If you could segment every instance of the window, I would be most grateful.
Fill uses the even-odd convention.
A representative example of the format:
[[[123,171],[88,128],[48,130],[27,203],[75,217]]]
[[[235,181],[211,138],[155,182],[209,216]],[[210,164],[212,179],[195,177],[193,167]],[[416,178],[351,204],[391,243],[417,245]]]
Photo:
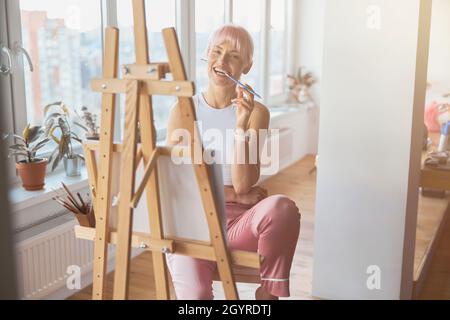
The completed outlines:
[[[27,122],[41,125],[43,118],[43,106],[60,100],[78,112],[84,104],[99,114],[101,102],[101,95],[90,90],[90,82],[92,78],[100,77],[102,73],[102,34],[107,21],[120,28],[119,61],[121,65],[135,62],[132,2],[123,0],[114,1],[104,0],[17,0],[9,0],[1,3],[4,13],[2,32],[2,39],[12,49],[14,44],[20,44],[29,53],[34,66],[34,72],[30,72],[26,58],[23,64],[15,64],[14,73],[10,79],[6,104],[12,106],[7,111],[15,132],[20,133]],[[255,47],[253,66],[249,73],[241,78],[262,94],[266,104],[271,96],[283,93],[286,66],[294,63],[285,61],[288,40],[286,34],[295,26],[286,24],[286,17],[295,1],[255,0],[238,1],[234,0],[146,0],[146,8],[151,62],[168,61],[160,29],[176,26],[180,40],[181,50],[185,56],[185,69],[195,71],[198,92],[205,89],[207,82],[206,63],[202,61],[210,34],[223,23],[231,22],[246,28],[252,36]],[[177,100],[173,97],[154,96],[153,102],[156,129],[162,129],[166,126],[170,109]],[[123,115],[124,95],[121,99],[119,115]],[[49,145],[46,151],[54,147]],[[265,23],[270,21],[270,27]]]
[[[155,0],[145,0],[148,34],[148,38],[150,57],[150,62],[167,62],[167,55],[162,35],[162,29],[176,26],[175,12],[175,0],[167,0],[163,1]],[[117,13],[118,25],[120,30],[119,43],[119,65],[135,63],[135,47],[134,42],[133,13],[131,1],[117,1]],[[153,96],[154,123],[157,130],[164,128],[167,124],[170,109],[177,100],[173,97]],[[124,106],[124,98],[122,94],[121,99],[121,105]]]
[[[263,1],[257,0],[249,0],[243,1],[233,0],[233,23],[237,24],[247,29],[253,38],[255,50],[254,49],[253,65],[251,70],[247,75],[243,75],[242,80],[250,84],[254,88],[256,92],[262,92],[262,86],[260,67],[261,39],[261,35],[263,11]]]
[[[271,0],[270,35],[270,46],[269,57],[270,61],[269,84],[269,95],[271,96],[283,93],[285,89],[286,65],[285,52],[286,54],[286,0],[276,0],[278,1]]]
[[[34,65],[34,71],[30,72],[28,64],[24,63],[24,70],[27,122],[35,124],[43,124],[43,107],[51,102],[62,101],[73,110],[80,110],[83,105],[96,109],[99,113],[100,95],[90,91],[90,80],[102,73],[102,42],[101,5],[100,1],[84,0],[62,0],[58,1],[46,0],[37,1],[29,0],[20,0],[20,9],[22,28],[22,45],[28,52]],[[83,12],[88,12],[91,14],[82,16]]]
[[[207,62],[201,61],[202,58],[207,59],[206,52],[209,38],[212,32],[224,24],[225,18],[224,20],[225,9],[223,0],[195,0],[195,20],[196,42],[196,71],[197,89],[198,91],[206,89],[208,83]]]
[[[35,71],[30,72],[29,66],[25,62],[24,71],[27,123],[42,125],[44,116],[44,106],[53,102],[62,101],[73,111],[80,114],[82,106],[88,106],[93,113],[98,115],[100,110],[100,95],[91,91],[90,86],[90,80],[101,73],[102,63],[102,41],[101,6],[100,1],[81,0],[64,0],[56,2],[49,0],[40,1],[26,0],[20,0],[22,46],[29,54]],[[46,152],[55,149],[56,143],[52,141],[41,151]],[[75,126],[73,130],[82,137],[83,131]],[[92,12],[93,14],[82,16],[82,12]]]

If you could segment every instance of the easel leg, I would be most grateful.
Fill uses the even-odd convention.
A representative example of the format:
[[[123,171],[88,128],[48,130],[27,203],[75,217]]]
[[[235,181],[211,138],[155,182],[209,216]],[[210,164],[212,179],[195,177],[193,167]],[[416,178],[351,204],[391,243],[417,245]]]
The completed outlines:
[[[107,252],[109,239],[109,214],[111,194],[111,180],[113,145],[113,133],[115,114],[115,94],[102,94],[102,101],[101,122],[100,139],[100,167],[97,184],[96,197],[94,210],[96,215],[96,233],[94,249],[93,284],[93,299],[105,299],[104,295],[106,286],[107,256]],[[119,30],[115,28],[107,27],[106,32],[104,65],[103,78],[117,78]]]
[[[152,98],[143,90],[141,90],[140,103],[140,128],[143,158],[145,166],[150,159],[153,152],[156,147],[156,133],[153,129],[153,120]],[[135,46],[136,60],[137,64],[145,65],[149,63],[148,41],[147,34],[145,14],[145,4],[144,0],[133,0],[133,8],[135,35]],[[155,166],[147,185],[146,192],[149,215],[149,219],[151,236],[157,239],[162,239],[163,235],[158,180],[156,173],[158,168]],[[157,298],[157,299],[170,300],[170,295],[168,277],[168,273],[164,253],[152,252]]]
[[[114,281],[114,293],[113,298],[116,300],[123,300],[128,299],[129,270],[131,245],[133,210],[130,205],[133,195],[134,197],[136,151],[137,147],[138,120],[139,110],[139,90],[140,86],[138,80],[129,80],[127,83],[126,97],[125,126],[121,164],[120,195],[119,201],[118,222],[117,232],[118,236],[116,250],[116,265]]]

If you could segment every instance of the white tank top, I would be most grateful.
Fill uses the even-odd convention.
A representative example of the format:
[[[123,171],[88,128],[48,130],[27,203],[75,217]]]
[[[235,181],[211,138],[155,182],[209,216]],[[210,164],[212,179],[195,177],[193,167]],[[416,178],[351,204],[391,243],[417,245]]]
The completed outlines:
[[[231,164],[234,158],[234,132],[236,125],[236,106],[233,104],[220,109],[209,106],[201,92],[193,97],[194,104],[196,109],[197,124],[202,140],[204,148],[214,150],[214,154],[210,159],[222,165],[222,173],[224,185],[232,185],[231,174]]]

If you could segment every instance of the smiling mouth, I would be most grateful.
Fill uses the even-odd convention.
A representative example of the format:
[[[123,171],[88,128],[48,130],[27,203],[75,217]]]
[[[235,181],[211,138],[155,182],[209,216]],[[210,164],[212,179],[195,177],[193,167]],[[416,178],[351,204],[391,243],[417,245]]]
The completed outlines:
[[[228,72],[225,71],[219,68],[214,67],[213,70],[217,75],[222,76],[227,76]]]

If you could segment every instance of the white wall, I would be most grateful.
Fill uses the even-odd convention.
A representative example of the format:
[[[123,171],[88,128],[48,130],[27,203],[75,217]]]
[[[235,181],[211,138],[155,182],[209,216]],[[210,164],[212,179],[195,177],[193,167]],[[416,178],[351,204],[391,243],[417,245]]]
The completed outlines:
[[[444,82],[450,85],[450,0],[433,0],[432,20],[431,29],[429,63],[429,68],[428,77],[431,82]]]
[[[432,3],[427,0],[328,0],[326,4],[326,17],[322,79],[322,94],[319,139],[319,155],[315,222],[313,296],[330,299],[395,299],[411,297],[421,149],[421,140],[425,95],[429,22],[425,19],[420,23],[421,27],[419,35],[419,5]],[[368,5],[377,5],[381,8],[380,29],[368,29]],[[371,290],[367,285],[368,267],[373,265],[380,268],[380,288]],[[423,17],[427,17],[426,10],[422,10]]]
[[[325,16],[325,5],[327,0],[296,0],[296,31],[295,38],[297,43],[296,48],[296,59],[295,66],[297,70],[299,66],[305,66],[307,70],[311,71],[319,78],[319,82],[315,85],[312,91],[316,101],[320,104],[320,92],[321,84],[320,80],[322,73],[323,43]],[[430,46],[428,80],[440,87],[444,86],[450,88],[450,38],[449,34],[450,26],[450,0],[433,0]]]
[[[450,0],[433,0],[432,20],[431,31],[429,61],[428,80],[431,85],[427,94],[427,105],[434,101],[441,103],[445,102],[450,103],[450,98],[442,98],[443,94],[450,93],[450,38],[449,34],[450,28]]]

